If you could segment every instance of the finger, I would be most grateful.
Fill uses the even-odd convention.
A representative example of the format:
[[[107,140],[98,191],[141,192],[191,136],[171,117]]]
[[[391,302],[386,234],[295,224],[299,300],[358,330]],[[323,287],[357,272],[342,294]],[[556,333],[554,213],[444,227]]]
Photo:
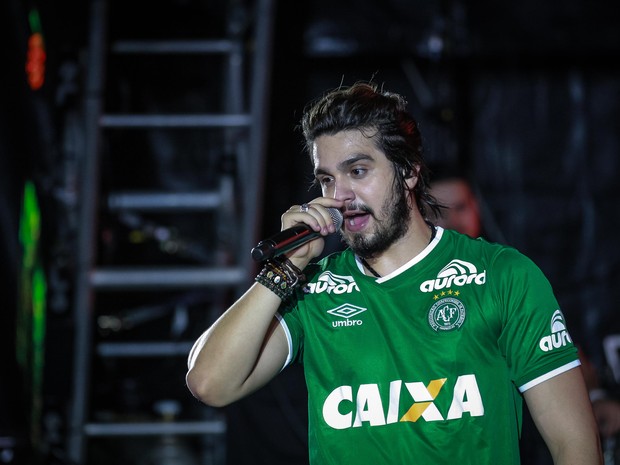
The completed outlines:
[[[335,227],[333,218],[328,209],[324,206],[317,202],[309,202],[299,205],[295,205],[291,207],[287,213],[290,220],[294,222],[302,222],[309,225],[312,229],[325,235],[335,232],[336,228]]]
[[[317,212],[321,217],[322,221],[324,221],[325,229],[327,234],[336,232],[337,227],[336,226],[337,221],[335,220],[333,210],[338,210],[338,207],[331,207],[316,203],[316,204],[311,205],[311,208],[315,208]]]
[[[307,225],[315,231],[320,232],[324,227],[321,214],[311,205],[306,203],[307,204],[295,205],[291,206],[282,216],[282,229],[298,224],[302,223]]]

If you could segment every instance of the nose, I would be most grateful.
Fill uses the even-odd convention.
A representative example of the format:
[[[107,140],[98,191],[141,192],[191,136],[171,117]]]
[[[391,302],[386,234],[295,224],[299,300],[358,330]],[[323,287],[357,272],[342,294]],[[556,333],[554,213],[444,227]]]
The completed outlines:
[[[347,177],[342,177],[336,178],[334,183],[333,198],[340,200],[344,202],[348,202],[352,201],[355,197],[355,193]]]

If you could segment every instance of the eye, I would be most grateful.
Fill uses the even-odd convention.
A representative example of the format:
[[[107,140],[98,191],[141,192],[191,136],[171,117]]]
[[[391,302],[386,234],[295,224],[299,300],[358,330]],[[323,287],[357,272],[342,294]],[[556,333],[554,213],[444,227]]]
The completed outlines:
[[[321,186],[324,187],[328,186],[334,182],[334,178],[330,176],[321,176],[316,178],[317,183]]]
[[[356,167],[352,169],[351,168],[351,173],[352,177],[357,178],[363,177],[367,172],[368,170],[365,168],[360,167]]]

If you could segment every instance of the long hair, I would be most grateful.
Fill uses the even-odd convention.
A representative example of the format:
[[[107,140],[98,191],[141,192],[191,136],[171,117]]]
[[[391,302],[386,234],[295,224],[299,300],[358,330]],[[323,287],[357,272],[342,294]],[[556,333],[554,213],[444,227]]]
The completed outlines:
[[[407,190],[424,218],[428,219],[429,208],[437,215],[440,207],[428,190],[429,171],[424,159],[421,135],[416,121],[406,109],[407,101],[398,94],[378,89],[374,83],[357,83],[347,88],[339,88],[328,93],[308,107],[305,111],[301,121],[301,126],[307,150],[311,156],[313,142],[321,135],[333,135],[341,131],[356,129],[373,139],[379,148],[393,165],[395,173],[395,181],[398,187]],[[408,190],[405,180],[417,175],[418,179],[414,189]]]

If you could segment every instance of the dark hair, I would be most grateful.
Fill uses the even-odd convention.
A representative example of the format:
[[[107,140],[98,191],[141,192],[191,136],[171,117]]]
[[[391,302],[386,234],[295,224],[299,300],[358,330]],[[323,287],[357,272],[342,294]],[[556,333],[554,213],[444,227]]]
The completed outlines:
[[[377,131],[372,136],[378,147],[386,156],[394,166],[397,186],[407,190],[405,180],[417,174],[418,180],[410,195],[413,195],[418,208],[424,218],[428,216],[427,207],[436,213],[440,210],[437,202],[428,191],[428,169],[424,160],[421,137],[417,122],[406,109],[407,103],[403,97],[395,93],[377,89],[377,85],[370,83],[357,83],[347,88],[339,88],[326,94],[306,109],[302,118],[301,125],[308,153],[312,154],[312,145],[316,138],[322,135],[333,135],[344,130]]]

